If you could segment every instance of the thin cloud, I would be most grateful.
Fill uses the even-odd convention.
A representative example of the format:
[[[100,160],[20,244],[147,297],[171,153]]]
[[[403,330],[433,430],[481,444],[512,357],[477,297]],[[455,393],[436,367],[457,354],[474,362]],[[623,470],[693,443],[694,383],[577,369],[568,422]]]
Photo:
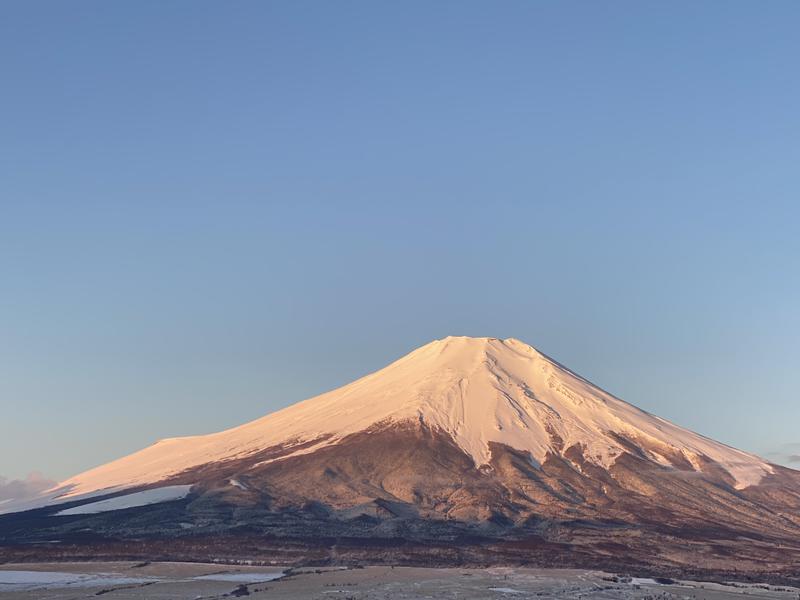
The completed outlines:
[[[798,468],[800,465],[800,443],[788,443],[782,445],[774,450],[766,453],[765,457],[769,460],[774,463],[792,468]]]
[[[32,472],[23,479],[10,479],[0,476],[0,502],[25,499],[33,497],[41,492],[54,486],[57,482],[44,477],[40,472]]]

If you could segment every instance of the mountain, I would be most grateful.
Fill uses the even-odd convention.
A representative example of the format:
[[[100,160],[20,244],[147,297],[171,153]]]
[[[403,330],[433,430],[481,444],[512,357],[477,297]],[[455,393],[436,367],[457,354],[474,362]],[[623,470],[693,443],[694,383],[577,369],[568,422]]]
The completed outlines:
[[[0,543],[8,554],[44,540],[61,540],[48,551],[110,556],[119,553],[191,558],[207,552],[321,562],[371,561],[461,563],[509,562],[535,564],[634,566],[638,569],[732,571],[791,576],[800,570],[800,472],[773,464],[680,427],[614,397],[523,342],[513,339],[451,337],[429,343],[382,369],[345,386],[221,433],[163,440],[139,452],[68,479],[28,505],[0,505]]]

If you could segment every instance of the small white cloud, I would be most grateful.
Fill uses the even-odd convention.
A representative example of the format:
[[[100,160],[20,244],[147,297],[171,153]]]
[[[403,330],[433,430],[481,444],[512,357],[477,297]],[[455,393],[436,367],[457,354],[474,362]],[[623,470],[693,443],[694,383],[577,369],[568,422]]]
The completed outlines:
[[[35,496],[41,492],[54,486],[57,482],[44,477],[41,473],[33,472],[23,479],[10,479],[0,476],[0,502],[25,499]]]

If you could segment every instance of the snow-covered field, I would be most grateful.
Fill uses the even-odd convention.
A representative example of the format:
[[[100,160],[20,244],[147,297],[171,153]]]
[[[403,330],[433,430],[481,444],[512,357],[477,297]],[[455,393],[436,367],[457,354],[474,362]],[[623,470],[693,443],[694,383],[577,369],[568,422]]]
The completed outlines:
[[[80,598],[101,595],[110,599],[119,595],[126,598],[152,597],[167,598],[183,598],[185,592],[197,596],[196,591],[227,592],[237,585],[272,581],[283,576],[283,569],[191,563],[51,563],[43,564],[0,565],[0,597],[7,598],[43,599],[48,598]]]
[[[133,577],[110,573],[77,573],[54,571],[5,570],[0,570],[0,593],[23,590],[104,587],[112,587],[124,585],[140,584],[159,581],[158,579],[147,577]]]
[[[179,600],[247,596],[253,600],[306,600],[310,598],[348,598],[362,600],[457,598],[464,600],[494,600],[502,598],[556,598],[568,600],[643,600],[657,598],[664,600],[744,600],[748,598],[796,600],[800,589],[760,584],[723,585],[685,581],[663,584],[647,578],[618,578],[602,572],[580,570],[507,568],[469,569],[452,568],[442,569],[397,567],[335,568],[295,568],[286,577],[280,569],[189,563],[74,563],[67,565],[0,565],[0,596],[5,600],[77,600],[102,596],[104,600],[162,599]]]

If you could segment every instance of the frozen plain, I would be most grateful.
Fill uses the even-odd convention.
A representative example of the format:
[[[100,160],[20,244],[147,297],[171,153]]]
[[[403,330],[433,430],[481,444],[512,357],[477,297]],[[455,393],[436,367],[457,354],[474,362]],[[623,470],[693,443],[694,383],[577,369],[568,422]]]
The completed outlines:
[[[105,600],[123,599],[211,600],[240,597],[259,599],[310,600],[314,599],[369,600],[396,600],[458,598],[466,600],[540,598],[654,600],[727,600],[753,598],[768,598],[794,600],[800,598],[800,588],[761,584],[729,584],[682,581],[658,583],[651,579],[631,579],[597,571],[566,569],[491,568],[482,569],[397,567],[333,568],[297,568],[288,570],[270,567],[191,563],[149,563],[115,562],[111,563],[44,563],[0,565],[0,598],[11,600],[75,600],[101,597]]]

